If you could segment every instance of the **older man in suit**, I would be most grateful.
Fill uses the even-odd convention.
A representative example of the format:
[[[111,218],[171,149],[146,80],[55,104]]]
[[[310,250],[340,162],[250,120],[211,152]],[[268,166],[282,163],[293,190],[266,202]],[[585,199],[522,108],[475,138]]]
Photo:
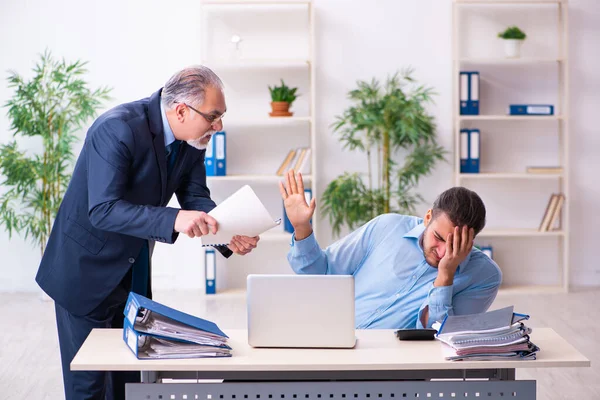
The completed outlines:
[[[69,364],[92,328],[122,328],[124,306],[130,290],[151,297],[150,260],[155,241],[174,244],[180,232],[196,238],[218,229],[218,222],[206,213],[215,207],[207,187],[204,160],[205,150],[213,134],[222,129],[222,119],[226,109],[222,82],[210,69],[201,66],[184,69],[171,77],[164,87],[145,99],[117,106],[100,116],[89,129],[70,182],[57,216],[36,279],[39,285],[55,302],[66,399],[124,398],[124,382],[139,382],[139,373],[71,372]],[[258,238],[235,236],[228,246],[217,247],[226,258],[234,252],[243,256],[257,246]],[[181,209],[166,207],[173,194],[177,196]]]

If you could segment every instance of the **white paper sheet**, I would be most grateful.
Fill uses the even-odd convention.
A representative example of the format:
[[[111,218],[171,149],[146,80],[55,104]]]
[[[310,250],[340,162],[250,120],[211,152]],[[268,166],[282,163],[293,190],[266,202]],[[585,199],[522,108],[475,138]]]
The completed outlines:
[[[233,236],[239,235],[252,237],[257,236],[274,227],[281,223],[281,219],[274,220],[249,185],[245,185],[221,203],[208,214],[215,218],[218,223],[218,232],[214,235],[211,233],[201,237],[203,246],[229,244]]]

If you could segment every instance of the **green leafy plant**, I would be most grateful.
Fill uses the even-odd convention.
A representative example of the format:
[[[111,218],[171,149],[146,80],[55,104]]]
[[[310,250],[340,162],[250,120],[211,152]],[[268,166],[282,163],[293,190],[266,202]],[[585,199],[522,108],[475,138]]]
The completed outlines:
[[[291,88],[286,85],[281,78],[281,86],[272,86],[274,87],[269,86],[269,90],[271,95],[272,102],[287,102],[290,106],[300,94],[296,94],[298,88]]]
[[[498,37],[504,39],[510,39],[523,40],[526,38],[526,34],[520,29],[516,26],[511,26],[507,28],[506,27],[505,31],[498,33]]]
[[[347,172],[329,183],[322,197],[324,215],[328,215],[334,234],[338,235],[342,226],[346,225],[352,229],[383,213],[395,212],[415,215],[415,205],[423,200],[421,196],[413,192],[421,177],[430,173],[437,161],[444,160],[445,150],[437,144],[435,135],[436,127],[432,116],[427,113],[425,105],[432,101],[433,89],[415,83],[412,69],[406,69],[389,77],[382,89],[378,80],[357,81],[358,88],[349,92],[349,98],[354,104],[337,117],[333,126],[335,132],[341,135],[340,139],[345,149],[364,151],[367,157],[367,184],[363,180],[364,174]]]
[[[33,68],[33,77],[27,80],[13,71],[9,71],[8,86],[14,89],[14,95],[6,104],[14,137],[19,136],[41,141],[41,152],[20,151],[16,138],[7,144],[0,145],[0,173],[5,177],[3,193],[0,197],[0,225],[4,225],[11,237],[14,230],[39,246],[43,255],[49,233],[71,176],[70,170],[74,156],[72,148],[77,139],[75,134],[96,112],[104,100],[108,100],[109,88],[90,89],[81,76],[86,73],[85,62],[77,61],[69,63],[64,60],[55,60],[47,50]]]

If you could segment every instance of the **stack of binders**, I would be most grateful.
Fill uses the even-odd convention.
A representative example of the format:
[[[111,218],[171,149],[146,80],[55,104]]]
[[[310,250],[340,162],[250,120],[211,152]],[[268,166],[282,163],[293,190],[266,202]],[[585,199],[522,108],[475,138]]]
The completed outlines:
[[[461,129],[460,134],[460,173],[480,173],[480,129]]]
[[[171,359],[221,357],[231,357],[231,348],[227,344],[228,336],[223,333],[215,323],[196,317],[168,307],[131,291],[124,312],[125,316],[123,332],[123,339],[130,349],[138,359]]]
[[[530,341],[531,328],[527,327],[522,321],[529,319],[529,315],[513,313],[513,305],[505,308],[484,313],[458,316],[447,316],[441,324],[437,323],[432,327],[437,330],[436,338],[444,343],[444,351],[446,360],[459,361],[508,360],[535,360],[537,353],[540,349]]]

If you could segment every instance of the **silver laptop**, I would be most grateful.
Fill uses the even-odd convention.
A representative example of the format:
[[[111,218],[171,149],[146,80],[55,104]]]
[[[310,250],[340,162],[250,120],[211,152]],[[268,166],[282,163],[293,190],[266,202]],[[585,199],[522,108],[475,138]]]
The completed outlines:
[[[254,347],[333,348],[353,348],[356,342],[355,328],[354,277],[349,275],[249,275],[247,279],[248,343]]]

